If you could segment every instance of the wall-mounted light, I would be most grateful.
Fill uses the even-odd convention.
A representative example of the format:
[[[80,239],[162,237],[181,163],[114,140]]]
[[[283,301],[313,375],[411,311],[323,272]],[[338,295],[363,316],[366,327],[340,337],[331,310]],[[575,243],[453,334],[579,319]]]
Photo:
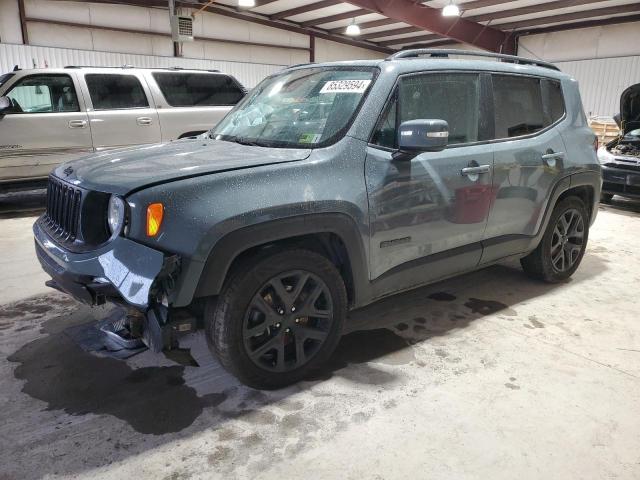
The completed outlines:
[[[459,7],[455,4],[454,5],[453,0],[450,0],[450,3],[444,7],[442,11],[442,15],[446,17],[458,17],[461,15]]]
[[[348,25],[346,29],[345,34],[351,36],[355,36],[360,35],[361,31],[359,26],[355,23],[355,18],[353,18],[351,24]]]
[[[255,0],[238,0],[238,6],[241,7],[246,8],[250,8],[255,7]]]

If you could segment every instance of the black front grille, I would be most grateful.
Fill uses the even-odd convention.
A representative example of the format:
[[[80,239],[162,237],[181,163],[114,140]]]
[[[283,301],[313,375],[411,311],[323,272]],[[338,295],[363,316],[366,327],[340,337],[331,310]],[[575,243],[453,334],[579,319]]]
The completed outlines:
[[[640,165],[636,163],[609,163],[604,166],[611,168],[623,170],[638,171],[640,171]]]
[[[72,242],[77,238],[82,193],[80,189],[75,188],[60,181],[53,177],[49,177],[47,192],[47,205],[45,217],[46,224],[52,234],[64,241]]]

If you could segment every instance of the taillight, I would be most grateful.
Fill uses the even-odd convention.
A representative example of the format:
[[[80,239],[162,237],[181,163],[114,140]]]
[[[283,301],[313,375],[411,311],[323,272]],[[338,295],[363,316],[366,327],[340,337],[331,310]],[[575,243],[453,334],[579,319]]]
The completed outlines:
[[[152,237],[156,236],[160,229],[162,222],[163,218],[164,208],[162,203],[152,203],[147,208],[147,219],[146,232],[147,236]]]

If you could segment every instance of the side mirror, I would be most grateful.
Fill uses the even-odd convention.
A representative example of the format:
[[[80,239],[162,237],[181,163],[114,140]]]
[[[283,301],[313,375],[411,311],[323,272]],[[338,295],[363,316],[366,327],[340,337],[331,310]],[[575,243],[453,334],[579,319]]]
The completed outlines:
[[[447,121],[436,119],[418,119],[403,122],[399,128],[397,142],[400,152],[442,151],[447,145],[449,132]]]
[[[9,111],[12,107],[13,105],[11,101],[8,97],[3,96],[1,97],[0,98],[0,115],[2,115]]]

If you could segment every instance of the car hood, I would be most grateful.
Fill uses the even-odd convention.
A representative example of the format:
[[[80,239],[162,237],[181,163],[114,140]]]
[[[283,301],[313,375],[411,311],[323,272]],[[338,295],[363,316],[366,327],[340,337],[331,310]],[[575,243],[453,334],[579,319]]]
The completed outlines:
[[[88,189],[124,195],[134,190],[138,190],[147,186],[206,174],[302,160],[310,155],[311,149],[294,149],[272,148],[243,145],[231,142],[209,139],[197,138],[176,141],[167,143],[105,151],[63,164],[54,170],[54,175],[66,181]]]
[[[631,86],[622,93],[620,101],[620,117],[623,127],[623,134],[634,129],[640,128],[640,83]]]

